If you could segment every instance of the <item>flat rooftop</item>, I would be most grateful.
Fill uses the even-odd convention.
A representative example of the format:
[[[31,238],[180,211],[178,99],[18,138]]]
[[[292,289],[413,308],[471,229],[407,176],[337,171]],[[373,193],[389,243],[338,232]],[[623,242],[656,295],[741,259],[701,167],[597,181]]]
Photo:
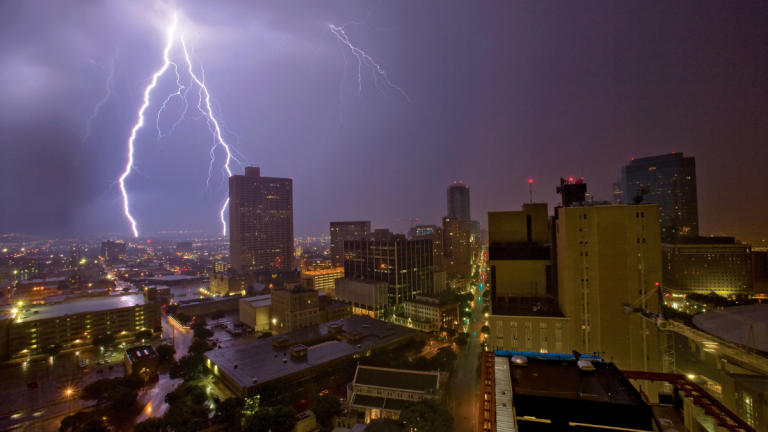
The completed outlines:
[[[427,389],[437,389],[439,386],[439,374],[436,372],[426,372],[362,366],[358,366],[356,375],[354,380],[354,384],[385,388],[398,389],[423,392]]]
[[[592,372],[582,372],[578,366],[576,360],[557,360],[528,358],[528,367],[519,367],[510,362],[510,373],[512,380],[514,398],[526,395],[533,396],[587,401],[605,402],[617,404],[643,406],[647,405],[632,385],[612,364],[599,361],[591,361],[596,370]]]
[[[52,304],[34,305],[24,306],[25,311],[28,308],[32,310],[28,312],[21,312],[17,316],[26,316],[26,318],[20,318],[22,322],[48,319],[67,315],[71,315],[115,309],[131,307],[145,304],[144,296],[141,294],[124,294],[122,295],[115,295],[69,299],[59,303]]]
[[[417,334],[418,331],[365,316],[355,316],[274,336],[285,338],[290,342],[283,347],[275,347],[272,343],[273,337],[259,339],[229,347],[206,352],[205,356],[209,359],[240,387],[247,388],[255,385],[254,378],[261,384],[300,371],[311,368],[348,355],[376,348],[393,340]],[[354,330],[362,331],[363,337],[357,340],[337,339],[329,329],[332,324],[340,324],[344,333]],[[307,356],[295,358],[290,357],[289,346],[303,344],[308,346]]]
[[[271,295],[260,295],[262,296],[257,296],[245,298],[241,299],[241,302],[248,302],[251,306],[256,307],[267,306],[271,305]]]
[[[535,304],[509,303],[493,302],[491,306],[492,314],[490,315],[503,316],[539,317],[561,318],[565,318],[565,316],[555,304],[549,303],[545,303],[540,306],[538,306],[534,309]]]

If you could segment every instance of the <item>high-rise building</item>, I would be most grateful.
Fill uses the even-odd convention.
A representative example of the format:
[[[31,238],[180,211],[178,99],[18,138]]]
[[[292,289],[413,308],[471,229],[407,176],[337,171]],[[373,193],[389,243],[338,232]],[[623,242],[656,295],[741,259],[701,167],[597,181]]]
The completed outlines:
[[[625,303],[659,313],[660,307],[658,288],[662,281],[661,242],[658,204],[640,205],[608,205],[565,207],[556,208],[554,221],[558,301],[560,309],[570,320],[567,336],[570,348],[583,353],[604,352],[623,370],[662,372],[658,327],[638,314],[625,314]]]
[[[239,272],[269,273],[273,274],[292,271],[293,265],[293,228],[292,179],[284,178],[261,177],[259,167],[245,167],[245,175],[234,175],[229,178],[230,262],[231,268]]]
[[[107,260],[113,260],[121,258],[126,255],[126,243],[108,240],[101,243],[101,257]]]
[[[471,222],[468,220],[461,220],[448,216],[443,218],[443,269],[447,271],[449,275],[454,275],[458,274],[464,277],[468,277],[471,269],[471,251],[470,236]]]
[[[331,259],[333,267],[339,267],[344,265],[344,240],[356,240],[367,236],[371,231],[371,225],[370,221],[354,221],[350,222],[330,222],[331,254]]]
[[[697,293],[702,294],[716,293],[720,295],[729,296],[740,294],[748,295],[753,293],[753,261],[751,250],[751,245],[736,243],[734,237],[680,237],[671,244],[662,244],[663,282],[664,289],[681,294]]]
[[[454,182],[454,184],[447,186],[447,216],[453,218],[463,221],[470,221],[470,196],[469,187],[461,182],[457,183]]]
[[[433,260],[435,268],[439,271],[444,270],[443,261],[443,229],[435,225],[418,225],[410,230],[411,235],[410,239],[418,239],[422,240],[431,238],[433,246]]]
[[[669,244],[678,236],[684,236],[695,237],[699,235],[695,161],[695,157],[683,157],[682,153],[667,154],[631,160],[629,165],[622,167],[622,188],[625,203],[633,203],[636,197],[646,188],[642,203],[659,205],[662,241]]]
[[[622,184],[621,178],[612,184],[612,204],[616,205],[625,203],[624,202]]]
[[[345,256],[344,269],[346,278],[359,279],[366,279],[374,281],[384,281],[388,283],[388,301],[390,306],[397,306],[410,299],[417,294],[425,293],[429,294],[434,289],[433,272],[433,248],[432,241],[419,239],[407,240],[404,235],[391,233],[387,230],[376,230],[373,235],[357,240],[348,240],[344,241]]]

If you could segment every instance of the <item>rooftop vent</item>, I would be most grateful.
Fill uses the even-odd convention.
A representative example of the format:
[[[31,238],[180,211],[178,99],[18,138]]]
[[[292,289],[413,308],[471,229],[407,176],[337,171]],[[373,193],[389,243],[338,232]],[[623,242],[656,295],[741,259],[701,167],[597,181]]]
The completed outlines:
[[[517,366],[526,366],[528,365],[528,361],[527,357],[519,355],[516,355],[511,357],[511,361],[512,365]]]
[[[307,355],[308,348],[305,346],[301,344],[297,345],[295,345],[291,347],[290,348],[290,352],[292,357],[297,358],[302,357],[306,357]]]
[[[578,360],[577,363],[578,367],[583,371],[588,372],[594,372],[596,369],[591,361],[587,360]]]

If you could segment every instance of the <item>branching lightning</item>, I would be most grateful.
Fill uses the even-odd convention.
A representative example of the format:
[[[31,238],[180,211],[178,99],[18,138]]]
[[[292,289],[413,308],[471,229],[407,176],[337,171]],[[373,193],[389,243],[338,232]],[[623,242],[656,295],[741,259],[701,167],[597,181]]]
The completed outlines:
[[[115,70],[115,61],[117,57],[115,56],[110,63],[110,72],[106,80],[106,90],[107,92],[100,102],[96,105],[93,113],[87,121],[86,126],[86,133],[81,142],[81,146],[84,147],[87,140],[91,134],[91,125],[93,121],[98,115],[100,110],[106,103],[113,94],[113,81]]]
[[[134,237],[138,237],[138,232],[137,223],[130,213],[128,194],[124,182],[134,168],[134,142],[138,131],[144,124],[144,112],[149,104],[149,96],[152,90],[157,84],[158,79],[169,67],[172,63],[169,58],[169,52],[173,45],[174,37],[177,24],[177,18],[175,14],[173,23],[168,32],[168,41],[164,53],[164,64],[152,77],[150,83],[145,90],[144,95],[144,102],[139,111],[138,121],[132,129],[128,144],[128,159],[125,170],[119,180],[120,188],[123,196],[124,210],[126,216],[130,222]]]
[[[176,76],[176,90],[167,96],[157,114],[156,123],[158,143],[163,137],[171,135],[184,120],[190,105],[187,96],[196,85],[198,96],[197,108],[202,115],[194,119],[205,117],[209,130],[212,134],[213,142],[210,152],[211,159],[208,176],[206,182],[206,190],[209,186],[215,160],[216,149],[221,145],[226,156],[222,169],[223,177],[222,184],[233,175],[231,164],[236,163],[241,169],[247,165],[247,159],[224,138],[227,133],[236,136],[239,142],[239,136],[228,128],[221,113],[221,108],[211,96],[205,82],[205,73],[201,66],[199,75],[195,71],[183,35],[181,37],[181,46],[187,67],[186,71],[191,76],[188,85],[183,84],[179,66],[169,58],[176,36],[177,18],[174,14],[173,24],[168,31],[168,40],[164,53],[164,64],[150,79],[144,93],[144,102],[139,111],[138,121],[133,127],[128,143],[128,160],[125,170],[119,181],[122,193],[125,213],[131,224],[134,236],[138,236],[137,224],[130,212],[128,194],[125,187],[125,180],[132,171],[138,171],[134,165],[134,157],[135,141],[138,130],[145,124],[145,112],[149,105],[150,93],[157,84],[158,80],[168,69],[172,68]],[[160,127],[161,114],[168,109],[169,102],[177,96],[181,102],[178,120],[174,123],[169,132],[163,133]],[[226,236],[226,226],[225,213],[228,207],[229,199],[224,199],[219,215],[222,223],[222,233]]]

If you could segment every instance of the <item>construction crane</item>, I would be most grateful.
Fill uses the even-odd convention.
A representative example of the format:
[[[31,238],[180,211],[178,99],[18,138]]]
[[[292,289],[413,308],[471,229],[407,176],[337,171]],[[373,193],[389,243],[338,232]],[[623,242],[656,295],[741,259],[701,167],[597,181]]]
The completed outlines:
[[[635,313],[650,321],[660,329],[663,342],[662,367],[664,373],[675,373],[675,358],[673,332],[680,334],[695,342],[701,346],[718,352],[722,355],[741,362],[741,367],[747,368],[764,375],[768,375],[768,359],[751,352],[741,345],[726,340],[711,334],[687,326],[681,323],[665,319],[659,314],[641,306],[653,294],[658,291],[658,287],[647,293],[642,297],[631,304],[627,303],[624,306],[626,314]]]
[[[410,221],[411,225],[411,229],[415,228],[414,227],[414,222],[416,222],[420,219],[411,217],[409,218],[399,218],[396,220],[401,221]]]

